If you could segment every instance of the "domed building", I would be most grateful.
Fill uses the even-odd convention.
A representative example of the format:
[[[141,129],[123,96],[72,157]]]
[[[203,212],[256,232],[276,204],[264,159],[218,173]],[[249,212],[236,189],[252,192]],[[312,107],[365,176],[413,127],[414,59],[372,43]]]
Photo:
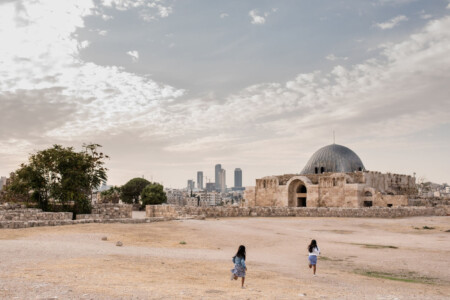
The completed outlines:
[[[300,207],[349,207],[392,206],[407,206],[409,196],[416,193],[415,178],[411,176],[367,171],[358,155],[350,149],[341,145],[333,144],[321,148],[312,155],[300,173],[265,177],[257,179],[255,187],[246,187],[244,198],[248,206],[277,206]]]
[[[324,147],[315,152],[301,172],[302,175],[309,174],[315,174],[328,172],[337,173],[346,173],[365,170],[364,166],[361,160],[356,153],[347,147],[335,144],[333,144]]]

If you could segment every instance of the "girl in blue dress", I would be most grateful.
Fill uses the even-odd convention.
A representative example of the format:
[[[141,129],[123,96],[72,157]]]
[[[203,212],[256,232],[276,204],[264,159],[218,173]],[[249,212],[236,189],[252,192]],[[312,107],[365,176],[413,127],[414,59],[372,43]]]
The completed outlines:
[[[231,270],[231,280],[237,280],[239,276],[240,277],[242,278],[241,288],[245,288],[244,285],[245,277],[247,268],[246,267],[245,261],[246,257],[246,252],[245,247],[244,245],[240,245],[236,254],[232,259],[232,260],[235,265],[234,269]]]

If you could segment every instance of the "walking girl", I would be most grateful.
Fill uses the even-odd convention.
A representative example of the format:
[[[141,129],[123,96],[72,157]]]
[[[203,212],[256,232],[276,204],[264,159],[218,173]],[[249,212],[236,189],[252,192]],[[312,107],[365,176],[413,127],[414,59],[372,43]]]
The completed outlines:
[[[308,255],[309,264],[309,268],[313,268],[313,276],[316,276],[316,271],[317,257],[320,253],[320,250],[317,244],[316,240],[312,240],[309,246],[308,247],[309,257]]]
[[[239,276],[240,277],[242,278],[241,287],[241,288],[245,288],[244,285],[245,277],[247,268],[246,267],[245,261],[246,257],[246,252],[245,247],[244,245],[240,245],[236,254],[232,259],[232,260],[235,265],[234,269],[231,270],[231,280],[237,280]]]

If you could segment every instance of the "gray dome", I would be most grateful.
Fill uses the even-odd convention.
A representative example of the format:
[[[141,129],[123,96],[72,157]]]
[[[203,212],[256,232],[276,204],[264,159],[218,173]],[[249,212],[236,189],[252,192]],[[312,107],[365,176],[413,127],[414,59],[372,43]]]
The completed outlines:
[[[366,170],[361,160],[355,152],[348,148],[341,145],[333,144],[324,147],[315,152],[309,160],[304,168],[300,174],[313,174],[326,172],[343,173],[348,173],[356,171],[361,171]]]

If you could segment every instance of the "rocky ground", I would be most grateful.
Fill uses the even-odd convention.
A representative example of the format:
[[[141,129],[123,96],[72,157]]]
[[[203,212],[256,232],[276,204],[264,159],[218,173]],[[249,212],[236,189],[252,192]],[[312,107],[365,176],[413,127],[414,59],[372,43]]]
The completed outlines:
[[[92,224],[5,230],[0,230],[0,299],[248,299],[448,299],[450,292],[450,217],[417,217],[401,219],[317,218],[237,218],[175,221],[145,224]],[[240,282],[230,281],[231,258],[240,244],[246,245],[248,270],[245,289],[240,289]],[[308,267],[306,246],[314,238],[323,252],[318,264],[318,276],[314,277]],[[116,241],[121,241],[124,246],[116,247]]]

